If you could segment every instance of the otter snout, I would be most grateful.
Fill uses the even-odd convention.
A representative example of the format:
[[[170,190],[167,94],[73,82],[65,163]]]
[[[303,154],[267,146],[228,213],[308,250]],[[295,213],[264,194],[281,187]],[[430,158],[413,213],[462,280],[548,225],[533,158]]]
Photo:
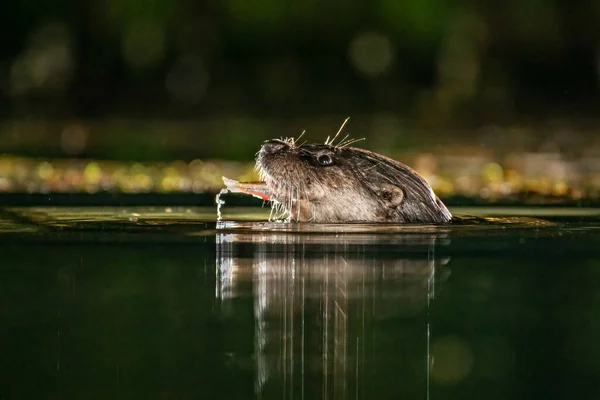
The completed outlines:
[[[289,147],[289,145],[283,141],[275,139],[264,141],[261,147],[261,153],[265,154],[266,155],[271,155],[279,152]]]

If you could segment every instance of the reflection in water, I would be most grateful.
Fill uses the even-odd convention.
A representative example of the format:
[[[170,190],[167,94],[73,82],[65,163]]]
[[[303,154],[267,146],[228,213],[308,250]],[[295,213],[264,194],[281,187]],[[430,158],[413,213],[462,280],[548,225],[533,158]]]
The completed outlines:
[[[360,235],[305,235],[273,231],[236,233],[231,230],[217,234],[216,296],[224,314],[239,297],[254,297],[255,352],[255,390],[260,397],[309,398],[381,398],[381,385],[386,385],[386,393],[397,395],[428,397],[430,356],[429,351],[430,322],[428,316],[429,305],[435,294],[436,282],[444,279],[449,272],[447,268],[441,268],[448,261],[435,258],[435,248],[443,239],[441,233],[386,235],[396,245],[382,247],[375,244],[365,245]],[[399,329],[389,329],[392,323]]]

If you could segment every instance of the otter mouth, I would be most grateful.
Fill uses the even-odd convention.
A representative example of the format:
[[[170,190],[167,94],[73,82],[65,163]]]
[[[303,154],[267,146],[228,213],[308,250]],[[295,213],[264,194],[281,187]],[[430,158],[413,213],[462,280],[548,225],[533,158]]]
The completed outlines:
[[[240,182],[223,176],[222,179],[228,190],[233,193],[238,193],[247,194],[266,201],[274,201],[274,190],[268,185],[267,181],[271,179],[264,161],[268,157],[286,149],[294,148],[295,144],[293,139],[283,140],[274,140],[268,140],[264,142],[258,154],[255,169],[262,180],[258,182]]]
[[[223,181],[230,192],[250,195],[265,201],[269,201],[273,203],[273,211],[281,217],[285,215],[291,216],[295,207],[298,203],[301,193],[293,184],[294,179],[284,172],[285,168],[281,169],[281,164],[286,164],[286,157],[291,156],[294,151],[299,148],[296,144],[297,139],[289,138],[291,139],[278,139],[268,140],[263,143],[257,155],[255,169],[259,176],[260,181],[256,182],[240,182],[226,177],[222,177]]]

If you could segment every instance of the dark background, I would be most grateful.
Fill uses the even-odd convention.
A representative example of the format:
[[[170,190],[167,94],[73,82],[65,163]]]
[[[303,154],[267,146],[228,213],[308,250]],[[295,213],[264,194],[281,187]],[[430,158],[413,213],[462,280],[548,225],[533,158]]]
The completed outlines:
[[[599,97],[600,3],[593,1],[464,1],[448,2],[437,0],[315,1],[268,0],[262,1],[228,0],[222,1],[158,0],[36,1],[10,1],[3,5],[0,18],[3,34],[0,48],[1,116],[5,118],[197,118],[236,115],[274,117],[387,112],[424,124],[433,119],[443,123],[474,124],[511,121],[528,116],[596,117]]]

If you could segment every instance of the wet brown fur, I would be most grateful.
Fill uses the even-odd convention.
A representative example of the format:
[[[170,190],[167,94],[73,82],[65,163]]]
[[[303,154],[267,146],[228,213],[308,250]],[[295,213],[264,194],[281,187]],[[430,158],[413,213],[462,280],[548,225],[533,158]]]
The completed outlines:
[[[439,223],[448,223],[452,217],[449,211],[435,194],[428,183],[415,171],[409,167],[388,157],[366,150],[349,146],[349,141],[334,145],[329,140],[324,144],[311,144],[297,145],[293,139],[270,141],[281,145],[282,149],[273,153],[265,151],[264,147],[258,152],[256,167],[259,174],[269,188],[279,210],[299,222],[317,222],[321,223],[352,222]],[[324,166],[317,161],[323,154],[331,157],[332,164]]]

